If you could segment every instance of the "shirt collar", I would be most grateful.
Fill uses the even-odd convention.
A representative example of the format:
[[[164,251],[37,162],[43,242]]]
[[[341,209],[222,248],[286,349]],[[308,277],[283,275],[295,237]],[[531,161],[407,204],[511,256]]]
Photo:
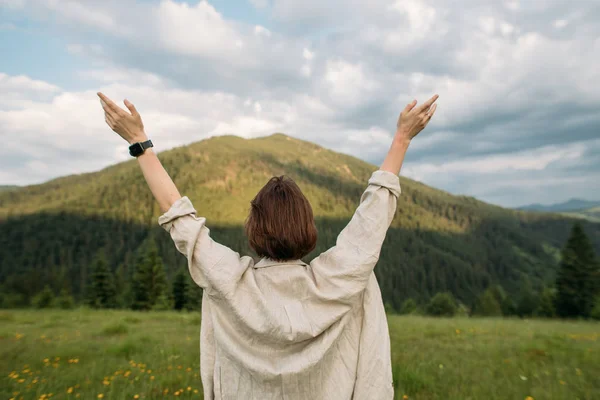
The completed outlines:
[[[254,265],[254,268],[260,268],[273,266],[278,265],[286,266],[287,265],[308,265],[300,259],[296,260],[280,261],[276,261],[266,257],[264,257]]]

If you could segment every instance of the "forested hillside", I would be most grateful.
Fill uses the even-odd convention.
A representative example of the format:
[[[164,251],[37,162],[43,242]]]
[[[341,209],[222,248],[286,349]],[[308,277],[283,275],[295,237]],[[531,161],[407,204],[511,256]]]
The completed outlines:
[[[3,191],[12,190],[18,188],[18,186],[12,185],[0,185],[0,192]]]
[[[184,257],[176,251],[167,233],[156,224],[160,212],[144,180],[136,160],[130,160],[98,172],[64,177],[42,184],[0,192],[0,282],[3,294],[25,304],[48,283],[56,292],[65,289],[82,298],[93,260],[102,253],[116,275],[117,291],[125,291],[133,273],[132,266],[138,252],[148,244],[155,243],[164,262],[169,280],[186,264]],[[387,236],[376,271],[386,304],[398,309],[404,299],[411,297],[423,302],[437,292],[450,291],[465,304],[472,304],[478,294],[492,283],[500,283],[509,294],[517,295],[521,284],[528,279],[536,290],[554,280],[560,250],[569,235],[574,219],[557,215],[511,210],[487,204],[470,197],[455,196],[402,177],[402,194],[395,219]],[[319,244],[307,261],[335,243],[335,238],[354,212],[369,176],[378,167],[352,157],[330,151],[316,145],[280,134],[249,140],[231,136],[217,137],[160,153],[159,157],[182,193],[190,198],[201,215],[205,216],[214,238],[244,254],[251,254],[243,233],[243,222],[247,214],[250,200],[272,175],[286,174],[295,179],[313,205],[319,231]],[[600,249],[600,224],[585,222],[584,227],[598,253]]]

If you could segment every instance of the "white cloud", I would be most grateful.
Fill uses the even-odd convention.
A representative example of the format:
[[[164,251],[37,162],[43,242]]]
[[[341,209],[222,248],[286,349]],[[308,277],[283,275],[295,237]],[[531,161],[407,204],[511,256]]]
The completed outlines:
[[[15,76],[10,76],[0,72],[0,92],[5,93],[9,91],[31,91],[54,92],[58,91],[59,87],[43,81],[35,80],[23,75]]]
[[[367,97],[370,93],[378,88],[379,84],[365,72],[364,67],[359,64],[353,64],[343,60],[328,60],[326,66],[326,70],[324,78],[328,85],[329,93],[330,98],[337,104],[349,107],[353,107],[357,105]]]
[[[189,55],[203,55],[216,58],[230,57],[231,53],[235,53],[239,47],[240,37],[215,8],[206,1],[202,1],[191,7],[185,3],[177,3],[170,1],[162,1],[155,11],[156,25],[156,37],[161,45],[167,49]]]
[[[264,27],[259,25],[257,25],[254,30],[255,34],[259,35],[263,35],[267,37],[270,37],[271,35],[271,31]]]
[[[307,60],[309,61],[313,59],[315,55],[315,53],[310,51],[309,49],[305,48],[303,50],[303,57]]]

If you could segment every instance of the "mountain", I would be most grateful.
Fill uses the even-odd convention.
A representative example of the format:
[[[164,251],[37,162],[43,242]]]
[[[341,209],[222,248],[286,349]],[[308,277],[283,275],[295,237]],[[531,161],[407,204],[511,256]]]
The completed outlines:
[[[537,204],[533,204],[520,207],[517,209],[524,210],[533,211],[556,212],[564,212],[579,211],[596,207],[600,207],[600,201],[591,201],[579,199],[571,199],[565,202],[547,205]]]
[[[570,216],[587,219],[591,221],[598,222],[600,222],[600,207],[594,207],[592,208],[576,211],[564,212],[561,214],[565,215]]]
[[[566,216],[586,219],[595,222],[600,222],[600,201],[592,201],[577,199],[571,199],[563,203],[560,203],[547,205],[535,204],[519,207],[518,209],[523,210],[543,212],[552,212],[559,213]]]
[[[47,283],[57,291],[65,287],[81,299],[89,273],[89,266],[97,253],[104,253],[116,275],[119,292],[126,289],[126,283],[131,276],[133,259],[150,243],[155,243],[164,261],[170,280],[176,270],[187,267],[185,258],[177,252],[169,236],[156,222],[160,212],[144,180],[135,159],[96,172],[63,177],[41,184],[0,193],[0,293],[10,294],[26,301]],[[537,289],[554,280],[560,249],[565,242],[576,219],[555,214],[545,214],[506,209],[463,196],[455,196],[402,177],[402,192],[395,218],[386,238],[376,270],[385,303],[397,309],[409,296],[423,302],[439,291],[450,291],[466,304],[472,304],[476,296],[490,284],[500,283],[509,294],[516,296],[525,278]],[[297,182],[311,202],[319,231],[318,245],[307,261],[334,244],[337,235],[353,214],[370,175],[377,167],[353,157],[328,150],[311,143],[280,134],[248,140],[233,136],[216,137],[159,153],[159,157],[182,193],[191,199],[199,214],[207,217],[207,225],[215,239],[243,254],[252,254],[242,231],[250,201],[271,176],[287,174]],[[596,250],[600,252],[600,224],[584,222],[584,227]]]

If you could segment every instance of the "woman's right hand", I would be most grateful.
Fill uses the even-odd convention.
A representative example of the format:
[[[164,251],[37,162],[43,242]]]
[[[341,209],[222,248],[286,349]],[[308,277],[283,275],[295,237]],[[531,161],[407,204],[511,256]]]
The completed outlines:
[[[401,113],[397,125],[397,130],[396,135],[401,141],[410,142],[421,131],[425,128],[432,117],[437,107],[435,103],[439,96],[437,94],[416,108],[417,100],[413,100],[413,102],[409,103]]]

